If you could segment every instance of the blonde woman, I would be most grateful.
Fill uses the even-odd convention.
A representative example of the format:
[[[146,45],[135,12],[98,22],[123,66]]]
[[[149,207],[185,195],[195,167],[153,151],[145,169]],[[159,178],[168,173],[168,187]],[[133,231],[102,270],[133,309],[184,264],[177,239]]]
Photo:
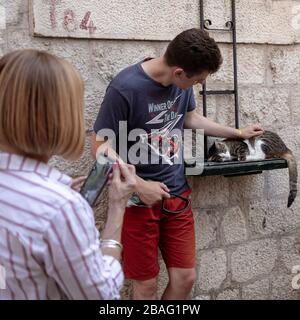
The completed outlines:
[[[0,229],[0,265],[6,272],[5,289],[0,290],[0,299],[118,299],[123,280],[123,273],[119,262],[122,246],[119,241],[123,220],[124,209],[130,194],[135,189],[135,174],[133,166],[116,164],[110,181],[108,218],[100,240],[96,227],[92,210],[80,194],[71,189],[72,179],[46,164],[52,155],[60,155],[69,160],[78,159],[83,151],[84,139],[83,98],[84,88],[82,80],[77,71],[67,62],[45,52],[33,50],[20,50],[5,55],[0,61]]]

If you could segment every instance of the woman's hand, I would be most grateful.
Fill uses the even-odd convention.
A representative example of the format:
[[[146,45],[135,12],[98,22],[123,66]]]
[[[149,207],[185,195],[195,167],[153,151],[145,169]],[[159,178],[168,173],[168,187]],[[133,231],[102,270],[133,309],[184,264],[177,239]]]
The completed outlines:
[[[76,191],[79,192],[81,188],[84,183],[84,182],[87,178],[87,176],[79,176],[81,177],[74,178],[72,179],[71,188]]]
[[[136,180],[135,167],[131,165],[117,163],[113,166],[113,173],[109,177],[108,185],[109,187],[108,198],[109,204],[106,224],[104,229],[102,233],[102,239],[109,239],[121,242],[121,234],[125,209],[128,200],[132,193],[136,188]],[[114,257],[119,260],[121,259],[121,251],[115,248],[103,247],[102,250],[103,253]]]
[[[135,191],[137,182],[135,171],[135,166],[126,164],[121,164],[117,162],[113,168],[113,172],[114,173],[110,174],[108,183],[109,189],[109,195],[108,193],[109,201],[109,206],[120,206],[125,209],[128,200],[133,192]]]
[[[246,139],[248,139],[252,137],[258,136],[263,134],[264,132],[263,128],[259,125],[253,125],[240,129],[241,134],[241,138]]]

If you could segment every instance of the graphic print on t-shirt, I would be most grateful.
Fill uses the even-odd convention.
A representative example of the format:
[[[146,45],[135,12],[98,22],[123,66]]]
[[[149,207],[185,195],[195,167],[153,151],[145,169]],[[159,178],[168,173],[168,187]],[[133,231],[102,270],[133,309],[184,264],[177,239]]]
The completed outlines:
[[[157,156],[162,157],[165,163],[172,165],[175,158],[178,158],[181,147],[182,141],[181,136],[177,133],[172,131],[183,116],[183,114],[178,114],[178,101],[182,94],[179,94],[173,101],[169,101],[157,104],[153,103],[149,103],[148,106],[149,116],[153,118],[145,123],[148,125],[154,125],[161,124],[162,126],[158,129],[152,129],[151,133],[145,134],[140,135],[141,142],[147,145]]]

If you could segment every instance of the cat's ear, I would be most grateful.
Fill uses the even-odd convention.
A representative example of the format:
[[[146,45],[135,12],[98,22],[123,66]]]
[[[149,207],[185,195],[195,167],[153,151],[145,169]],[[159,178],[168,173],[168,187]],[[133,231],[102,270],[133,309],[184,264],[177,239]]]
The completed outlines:
[[[225,144],[224,142],[220,140],[216,140],[215,143],[215,145],[217,149],[221,149],[224,148]]]

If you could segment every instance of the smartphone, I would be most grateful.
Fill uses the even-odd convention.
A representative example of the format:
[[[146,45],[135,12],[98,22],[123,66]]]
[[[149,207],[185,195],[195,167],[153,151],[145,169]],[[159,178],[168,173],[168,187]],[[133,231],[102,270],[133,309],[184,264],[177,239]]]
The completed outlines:
[[[105,156],[100,154],[94,164],[89,174],[80,191],[80,194],[84,197],[91,207],[95,205],[97,199],[100,195],[104,188],[108,180],[108,175],[112,172],[113,168],[113,160]]]

